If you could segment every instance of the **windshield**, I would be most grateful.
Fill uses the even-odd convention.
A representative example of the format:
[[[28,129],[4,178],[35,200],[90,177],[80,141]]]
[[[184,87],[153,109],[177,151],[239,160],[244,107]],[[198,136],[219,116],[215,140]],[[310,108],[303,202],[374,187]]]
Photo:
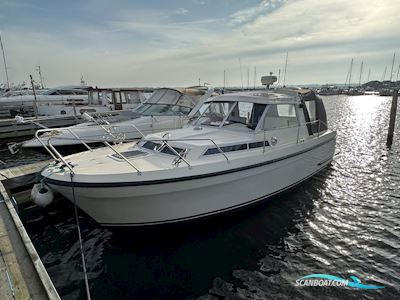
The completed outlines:
[[[136,109],[137,112],[143,115],[151,116],[158,115],[164,115],[168,116],[175,115],[187,115],[191,112],[191,108],[182,106],[175,105],[159,104],[143,104]]]
[[[248,128],[255,129],[265,109],[266,105],[246,102],[235,102],[231,101],[223,102],[217,101],[219,102],[209,102],[204,104],[194,116],[195,120],[191,123],[194,125],[204,125],[220,127],[235,124],[241,124],[247,126]]]

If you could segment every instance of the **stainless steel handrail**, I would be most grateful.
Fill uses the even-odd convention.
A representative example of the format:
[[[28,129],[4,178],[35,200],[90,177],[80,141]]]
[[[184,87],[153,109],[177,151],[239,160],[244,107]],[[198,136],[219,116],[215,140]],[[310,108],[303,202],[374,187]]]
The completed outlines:
[[[74,173],[72,168],[65,159],[56,149],[51,143],[51,136],[48,141],[48,146],[42,141],[39,135],[41,133],[50,132],[56,129],[42,129],[36,131],[35,136],[48,153],[57,161],[61,161],[69,168],[72,173]],[[137,168],[121,153],[112,146],[106,141],[102,142],[111,149],[120,157],[131,166],[133,167],[138,174],[139,175],[141,175],[141,171]],[[72,132],[71,132],[81,143],[87,147],[92,151],[92,149],[81,139],[77,135]]]
[[[89,145],[76,134],[69,128],[66,128],[68,131],[69,132],[84,145],[88,150],[92,152],[93,150]]]
[[[129,160],[111,145],[106,141],[103,143],[108,146],[111,149],[126,162],[136,170],[138,175],[141,175],[141,171],[134,166]]]
[[[229,159],[220,147],[216,144],[214,140],[210,139],[210,140],[216,147],[220,153],[224,156],[228,163],[229,163]]]
[[[181,156],[172,146],[171,147],[167,141],[164,141],[165,145],[177,156],[187,164],[189,168],[193,168],[192,167],[183,156]]]

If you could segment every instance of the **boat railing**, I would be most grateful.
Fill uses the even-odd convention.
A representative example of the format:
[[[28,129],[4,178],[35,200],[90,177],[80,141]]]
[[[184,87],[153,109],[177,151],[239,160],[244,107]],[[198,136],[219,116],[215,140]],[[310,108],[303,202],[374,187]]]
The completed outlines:
[[[190,168],[192,168],[192,166],[185,157],[187,152],[187,149],[181,153],[176,151],[174,147],[170,145],[170,142],[197,141],[207,141],[212,143],[224,157],[229,164],[229,159],[219,145],[212,139],[169,139],[165,138],[157,139],[148,139],[143,136],[142,141],[146,141],[159,142],[164,146],[168,147],[169,150],[174,154],[176,159],[172,160],[174,165],[178,165],[181,160]],[[45,133],[54,131],[54,129],[41,129],[36,131],[35,136],[36,138],[53,159],[58,162],[61,162],[74,174],[73,167],[55,147],[51,142],[52,139],[57,137],[50,137],[47,139],[47,143],[41,139],[41,135]],[[112,145],[107,141],[102,141],[104,145],[111,149],[116,155],[129,165],[136,171],[139,176],[142,172],[134,164]],[[94,151],[91,147],[70,128],[64,128],[73,135],[76,140],[77,140],[83,145],[90,151]],[[134,126],[134,128],[140,132],[140,130]]]
[[[47,144],[42,140],[40,135],[45,133],[54,131],[54,129],[41,129],[36,131],[35,136],[36,138],[44,148],[50,155],[55,161],[60,162],[60,161],[73,173],[74,173],[73,169],[73,165],[67,162],[61,153],[56,149],[54,145],[52,145],[51,140],[56,137],[49,137],[47,140]],[[109,148],[122,159],[127,163],[136,171],[138,175],[142,175],[141,174],[140,170],[119,151],[107,141],[103,141],[103,144]],[[69,131],[82,145],[84,145],[90,152],[94,150],[81,138],[72,129],[68,128],[63,128]]]
[[[188,138],[178,139],[169,139],[169,133],[164,134],[163,138],[157,139],[152,139],[146,138],[143,134],[134,124],[133,126],[142,136],[141,142],[151,141],[152,142],[159,142],[160,144],[158,148],[161,151],[165,146],[176,156],[172,164],[178,165],[181,160],[190,168],[192,168],[192,166],[185,157],[188,149],[184,149],[180,154],[169,142],[179,142],[202,141],[206,141],[212,143],[221,155],[223,155],[228,164],[230,162],[229,158],[219,145],[214,140],[209,138],[203,139]],[[46,144],[41,138],[40,134],[53,131],[56,129],[40,129],[35,132],[35,137],[55,161],[62,162],[73,173],[73,165],[67,162],[60,152],[52,145],[51,140],[55,137],[49,137]],[[134,165],[134,164],[112,145],[107,141],[105,140],[101,142],[109,148],[119,157],[128,164],[136,171],[138,175],[142,174],[139,168]],[[300,129],[301,125],[313,124],[318,123],[318,133],[317,138],[320,138],[320,133],[321,123],[327,127],[326,123],[320,120],[315,120],[308,122],[298,124],[297,143],[299,143]],[[70,128],[64,128],[76,139],[90,151],[94,150]],[[263,153],[265,153],[266,147],[266,130],[264,130],[264,134]],[[290,126],[285,128],[295,127],[297,126]]]

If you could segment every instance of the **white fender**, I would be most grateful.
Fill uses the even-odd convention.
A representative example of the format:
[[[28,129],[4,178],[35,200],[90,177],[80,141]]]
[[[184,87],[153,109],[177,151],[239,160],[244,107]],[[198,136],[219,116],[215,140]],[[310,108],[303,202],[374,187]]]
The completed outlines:
[[[34,185],[31,191],[31,198],[33,202],[37,205],[41,207],[45,207],[51,203],[52,202],[54,198],[54,193],[47,185],[40,183]]]

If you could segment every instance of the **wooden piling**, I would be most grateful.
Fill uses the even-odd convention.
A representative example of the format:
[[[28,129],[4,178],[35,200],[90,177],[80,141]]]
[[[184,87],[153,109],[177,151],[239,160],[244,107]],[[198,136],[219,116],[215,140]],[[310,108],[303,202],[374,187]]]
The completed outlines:
[[[392,146],[395,124],[397,109],[398,95],[399,89],[394,89],[393,94],[391,106],[390,116],[388,132],[386,145],[389,149]]]

